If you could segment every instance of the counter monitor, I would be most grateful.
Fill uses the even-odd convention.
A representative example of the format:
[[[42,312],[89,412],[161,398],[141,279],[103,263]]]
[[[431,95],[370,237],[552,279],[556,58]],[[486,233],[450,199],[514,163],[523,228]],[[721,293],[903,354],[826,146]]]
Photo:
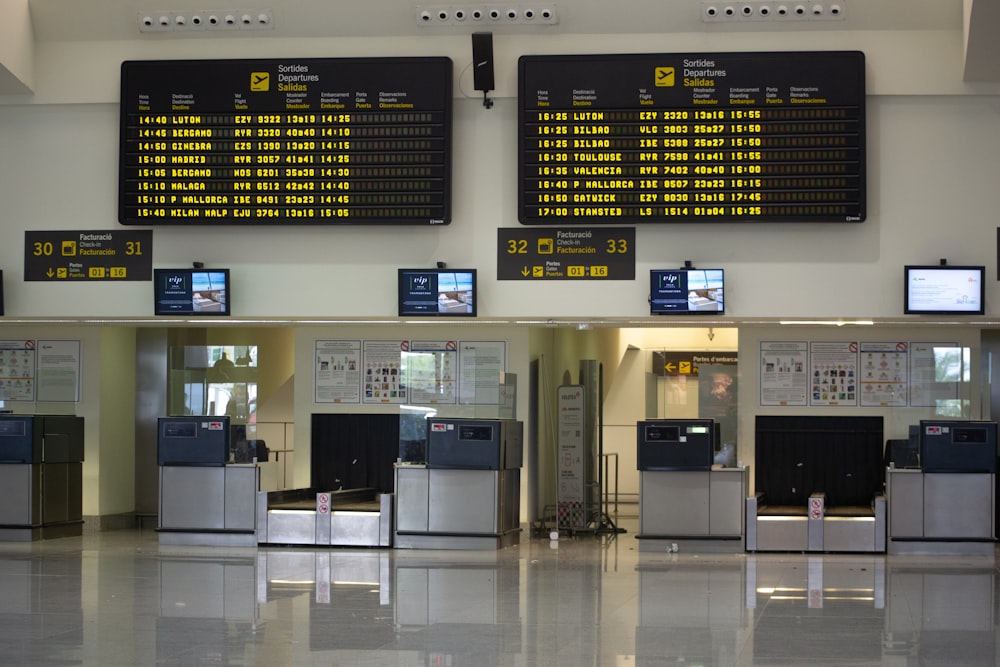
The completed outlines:
[[[655,315],[724,314],[725,307],[724,269],[691,269],[650,270],[650,313]]]
[[[477,269],[456,269],[445,268],[441,269],[398,269],[398,316],[408,316],[474,317],[477,313]]]
[[[154,315],[195,316],[227,316],[231,314],[231,285],[229,269],[154,269]]]
[[[862,52],[709,53],[524,56],[519,59],[518,213],[521,224],[612,224],[734,222],[862,222],[866,216],[865,121],[865,58]]]
[[[913,265],[904,267],[904,314],[962,315],[983,315],[985,311],[985,266],[960,266],[938,265],[919,266]]]
[[[451,216],[452,61],[445,57],[385,58],[151,61],[126,61],[121,68],[119,187],[119,222],[128,225],[334,225],[449,224]]]

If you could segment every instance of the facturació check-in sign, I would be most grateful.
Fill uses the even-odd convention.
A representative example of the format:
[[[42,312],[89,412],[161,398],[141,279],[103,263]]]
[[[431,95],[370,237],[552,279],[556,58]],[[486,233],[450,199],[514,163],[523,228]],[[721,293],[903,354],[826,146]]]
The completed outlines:
[[[68,231],[25,231],[24,281],[149,281],[152,277],[152,230],[72,230]]]

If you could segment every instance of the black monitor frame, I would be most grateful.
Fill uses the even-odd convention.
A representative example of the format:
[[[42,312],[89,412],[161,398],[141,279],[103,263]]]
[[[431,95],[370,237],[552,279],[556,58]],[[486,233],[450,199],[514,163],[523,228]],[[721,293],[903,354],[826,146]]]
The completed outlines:
[[[398,268],[397,314],[402,317],[476,317],[478,309],[477,269],[461,268],[457,269],[447,268]],[[470,293],[457,299],[447,295],[453,290],[442,290],[440,285],[441,277],[450,274],[461,274],[471,282],[471,290],[456,290]],[[414,281],[427,280],[426,287],[415,298],[413,290]]]
[[[940,265],[905,265],[904,270],[903,297],[904,301],[904,314],[945,315],[985,315],[985,280],[986,272],[984,266],[938,264]],[[920,275],[941,277],[965,272],[978,281],[978,307],[974,301],[967,307],[945,307],[941,304],[921,303],[914,292],[915,283]]]
[[[155,268],[153,277],[154,293],[154,315],[161,316],[204,317],[220,317],[229,316],[232,310],[231,291],[232,282],[229,268]],[[202,306],[202,301],[195,302],[194,295],[200,292],[194,288],[197,277],[207,274],[221,277],[222,284],[220,289],[211,291],[222,291],[223,301],[206,298],[207,306]],[[186,299],[179,288],[174,299],[170,299],[166,282],[170,280],[183,281],[183,291],[187,293]]]
[[[651,315],[723,315],[725,311],[725,274],[724,269],[699,269],[691,267],[675,269],[650,269],[650,287],[649,302]],[[691,275],[710,274],[721,282],[722,299],[711,299],[719,308],[711,309],[700,309],[696,307],[692,308],[692,304],[687,298],[677,301],[674,307],[658,299],[659,284],[662,277],[675,276],[678,281],[684,280],[684,291],[690,293],[692,289],[687,282]],[[721,290],[711,289],[707,287],[698,287],[695,289],[716,292]]]

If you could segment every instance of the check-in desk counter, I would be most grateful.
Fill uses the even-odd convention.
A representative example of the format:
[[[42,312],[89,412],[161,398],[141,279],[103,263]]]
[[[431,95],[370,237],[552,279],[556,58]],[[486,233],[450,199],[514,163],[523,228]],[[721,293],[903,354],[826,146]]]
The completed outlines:
[[[646,420],[637,423],[637,461],[640,477],[639,539],[641,551],[672,549],[675,543],[706,550],[743,550],[745,498],[748,486],[749,468],[725,468],[713,466],[715,425],[712,420]]]
[[[461,549],[495,549],[518,543],[520,532],[520,468],[522,464],[522,423],[512,420],[429,419],[428,424],[427,462],[422,464],[398,464],[395,468],[395,546],[401,548]]]
[[[193,417],[161,418],[158,425],[159,501],[159,540],[161,544],[227,546],[256,546],[256,502],[259,485],[259,470],[255,464],[227,464],[229,453],[229,430],[228,417]]]
[[[0,415],[0,485],[5,499],[0,505],[0,540],[19,541],[82,535],[82,465],[84,458],[84,420],[80,417],[64,415]]]
[[[978,555],[992,555],[996,538],[996,424],[987,422],[926,422],[921,422],[920,460],[922,467],[918,469],[887,469],[887,491],[889,507],[888,553]]]

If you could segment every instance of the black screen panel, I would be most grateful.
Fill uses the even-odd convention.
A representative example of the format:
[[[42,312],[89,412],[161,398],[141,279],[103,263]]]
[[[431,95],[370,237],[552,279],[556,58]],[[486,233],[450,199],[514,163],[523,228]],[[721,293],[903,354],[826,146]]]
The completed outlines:
[[[861,52],[691,53],[621,55],[523,56],[519,62],[519,221],[524,224],[764,222],[860,222],[866,218],[865,137],[865,57]]]
[[[451,217],[451,187],[452,61],[446,57],[262,60],[126,61],[121,70],[119,222],[129,225],[448,224]]]

